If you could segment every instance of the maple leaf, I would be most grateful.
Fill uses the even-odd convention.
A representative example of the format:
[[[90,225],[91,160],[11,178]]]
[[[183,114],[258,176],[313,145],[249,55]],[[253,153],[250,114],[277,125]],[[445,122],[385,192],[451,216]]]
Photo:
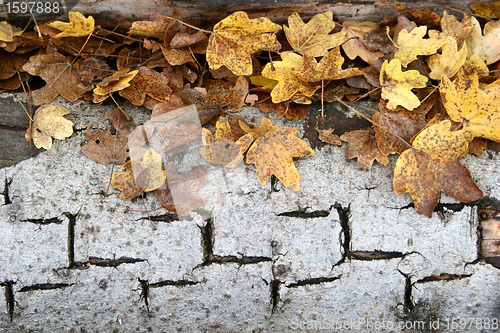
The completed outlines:
[[[32,139],[34,144],[38,148],[50,149],[52,146],[52,138],[59,140],[63,140],[73,134],[73,123],[69,120],[65,119],[63,116],[70,113],[67,109],[61,106],[57,106],[50,104],[46,104],[37,109],[34,115],[32,124],[26,133],[25,137],[28,140]],[[29,132],[31,129],[31,136]]]
[[[129,72],[129,68],[126,68],[115,72],[111,75],[107,77],[97,84],[96,88],[93,90],[94,94],[93,101],[95,103],[99,103],[103,101],[109,97],[111,93],[122,90],[130,86],[130,82],[139,72],[139,70],[134,70]]]
[[[444,106],[448,114],[453,121],[462,122],[464,130],[470,131],[474,137],[481,137],[500,142],[500,81],[498,80],[488,85],[484,89],[480,89],[479,84],[478,71],[489,71],[482,61],[477,56],[473,56],[467,64],[461,68],[456,77],[455,81],[451,81],[443,75],[440,91]]]
[[[441,28],[442,32],[434,30],[429,30],[428,34],[432,38],[445,39],[449,36],[453,37],[456,41],[458,46],[463,45],[463,42],[470,38],[473,32],[473,27],[472,22],[469,15],[465,14],[461,22],[460,23],[454,15],[450,15],[444,10],[443,17],[441,20]]]
[[[428,78],[422,75],[416,70],[409,70],[403,73],[401,69],[401,64],[398,59],[394,59],[389,62],[386,60],[382,66],[380,74],[380,81],[382,93],[382,98],[388,100],[387,108],[393,110],[399,105],[400,105],[411,111],[412,110],[420,105],[420,101],[417,96],[412,93],[410,89],[417,88],[425,88]]]
[[[68,23],[63,22],[59,21],[55,21],[47,24],[49,27],[57,29],[63,31],[56,35],[55,38],[72,37],[78,37],[87,36],[91,34],[94,30],[95,21],[92,15],[85,19],[84,15],[79,12],[69,12],[68,17],[70,22]]]
[[[112,178],[111,185],[113,186],[122,192],[119,197],[123,200],[130,200],[144,192],[149,192],[161,187],[165,180],[165,174],[162,170],[161,165],[162,161],[160,155],[155,152],[152,148],[149,148],[145,154],[142,162],[137,160],[132,160],[121,166],[126,170],[123,172],[117,172],[112,174]]]
[[[130,34],[145,36],[150,37],[154,37],[163,40],[167,26],[171,24],[175,21],[170,18],[155,12],[150,15],[150,21],[137,21],[133,22],[131,27],[128,32]]]
[[[346,32],[342,31],[331,35],[329,33],[335,28],[335,24],[333,20],[333,14],[330,10],[323,13],[317,14],[311,18],[307,24],[305,24],[296,12],[289,16],[288,21],[288,26],[283,27],[285,34],[290,45],[294,50],[303,55],[308,54],[313,57],[318,57],[323,56],[327,53],[329,49],[339,46],[345,40]]]
[[[453,37],[449,36],[446,39],[446,44],[442,48],[442,55],[438,54],[432,55],[429,59],[428,63],[431,70],[429,77],[436,80],[441,79],[442,74],[448,77],[453,77],[458,71],[461,66],[465,63],[467,56],[467,49],[465,43],[460,50],[457,50],[457,42]]]
[[[81,88],[81,79],[79,74],[67,57],[55,52],[46,54],[32,56],[29,61],[23,65],[23,69],[30,74],[36,76],[40,76],[47,84],[43,87],[34,91],[32,95],[34,104],[38,105],[51,102],[59,95],[71,102],[78,100],[81,96],[92,88],[92,86],[84,89]]]
[[[375,51],[371,50],[363,43],[362,39],[365,34],[371,31],[379,28],[379,24],[372,22],[365,22],[345,21],[343,24],[344,28],[341,30],[346,32],[346,41],[342,45],[343,50],[349,58],[349,59],[354,60],[358,56],[367,63],[371,64],[377,62],[375,61],[384,56],[384,53],[380,51]]]
[[[88,143],[81,148],[83,154],[88,158],[98,163],[105,164],[113,164],[123,165],[129,157],[129,150],[127,149],[128,137],[132,130],[132,119],[123,113],[118,107],[114,109],[106,112],[105,117],[110,120],[117,133],[113,135],[108,127],[107,127],[105,131],[101,130],[95,131],[91,130],[91,121],[86,130],[86,139]]]
[[[177,125],[170,123],[165,124],[163,127],[158,130],[159,135],[166,140],[165,144],[162,146],[161,151],[166,152],[177,147],[193,141],[199,138],[202,132],[199,122],[188,122]]]
[[[3,22],[0,22],[0,41],[3,42],[12,42],[14,41],[13,37],[16,36],[22,35],[22,29],[11,25],[5,21],[1,21]],[[4,47],[8,44],[2,43],[6,45],[0,45],[0,46]]]
[[[470,8],[474,10],[476,15],[489,18],[496,19],[500,18],[500,2],[495,2],[491,3],[478,3],[470,4]]]
[[[473,28],[473,32],[471,37],[466,41],[468,50],[468,56],[477,55],[488,65],[500,60],[500,27],[493,22],[486,23],[484,27],[484,37],[481,31],[481,27],[476,18],[472,17],[470,18]]]
[[[252,64],[251,54],[261,50],[274,51],[278,51],[281,47],[276,38],[275,33],[281,30],[280,26],[272,22],[267,18],[249,19],[245,12],[239,11],[227,17],[215,25],[209,39],[206,53],[206,57],[208,64],[211,69],[217,69],[224,65],[236,75],[251,75],[253,71]]]
[[[349,142],[345,152],[345,156],[347,160],[357,157],[357,164],[360,170],[369,171],[375,159],[376,161],[385,166],[389,163],[389,159],[380,150],[378,146],[374,135],[371,131],[365,130],[355,130],[341,135],[340,138],[343,141]]]
[[[401,30],[398,36],[397,43],[398,41],[398,48],[394,55],[395,59],[399,59],[402,65],[406,68],[408,64],[417,59],[417,55],[430,55],[435,54],[440,47],[443,46],[446,41],[442,39],[431,38],[427,39],[423,39],[427,32],[427,26],[421,26],[413,29],[410,33],[405,29]]]
[[[402,153],[398,159],[394,172],[393,185],[396,194],[401,195],[408,192],[412,197],[416,211],[430,218],[433,210],[438,202],[440,192],[445,193],[462,202],[468,202],[480,199],[484,195],[474,182],[468,169],[457,161],[467,155],[468,143],[471,139],[470,134],[463,130],[450,132],[451,122],[447,119],[425,129],[413,140],[413,148],[409,149]]]
[[[258,182],[263,186],[273,174],[281,181],[283,185],[295,191],[300,190],[300,175],[293,162],[292,157],[310,156],[315,153],[304,140],[300,139],[295,136],[297,129],[292,127],[285,126],[276,130],[269,131],[254,141],[252,145],[249,149],[246,156],[246,162],[249,164],[255,164]]]
[[[168,102],[172,93],[171,89],[168,85],[168,80],[166,77],[152,69],[144,66],[139,68],[137,75],[130,81],[130,86],[124,89],[119,91],[119,95],[129,100],[132,104],[140,106],[144,104],[146,96],[148,96],[160,102]]]
[[[333,135],[334,129],[332,128],[328,129],[323,129],[321,130],[317,129],[319,137],[319,139],[323,142],[334,145],[340,145],[342,144],[341,139],[338,135],[334,134]]]
[[[193,167],[188,173],[178,173],[177,167],[174,162],[169,162],[165,168],[166,174],[166,181],[163,182],[162,186],[155,190],[156,198],[163,207],[172,212],[182,216],[187,216],[189,212],[202,206],[206,201],[196,193],[207,181],[206,170],[206,166],[201,165]]]
[[[342,64],[344,63],[345,59],[341,56],[339,47],[336,47],[326,54],[318,63],[314,57],[308,54],[305,54],[302,66],[299,72],[294,73],[297,78],[305,82],[317,82],[323,80],[338,80],[354,76],[363,75],[363,72],[357,68],[342,69]]]
[[[269,79],[277,80],[278,82],[271,92],[272,101],[276,104],[280,102],[290,100],[296,93],[301,93],[307,97],[311,97],[314,93],[322,85],[315,83],[304,82],[296,77],[295,72],[300,71],[303,63],[303,57],[293,52],[284,52],[280,54],[283,61],[276,61],[272,63],[267,63],[262,71],[262,76],[263,76]]]
[[[266,133],[277,130],[279,127],[275,125],[273,125],[271,121],[264,117],[261,120],[261,124],[262,125],[258,126],[254,124],[249,124],[241,120],[238,120],[239,125],[241,128],[245,133],[249,133],[253,135],[253,141],[255,141],[259,138],[265,135]]]
[[[234,167],[242,161],[243,155],[253,142],[253,134],[247,134],[241,137],[235,142],[233,136],[227,117],[224,116],[219,118],[216,124],[216,129],[215,136],[207,129],[203,128],[203,144],[204,146],[199,149],[201,155],[204,159],[213,164],[220,164],[229,167]]]

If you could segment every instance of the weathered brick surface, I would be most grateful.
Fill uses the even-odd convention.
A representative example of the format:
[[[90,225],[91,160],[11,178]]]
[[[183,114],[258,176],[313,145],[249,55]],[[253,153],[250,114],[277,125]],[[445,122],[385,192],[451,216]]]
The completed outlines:
[[[256,180],[254,166],[242,164],[232,170],[201,162],[195,146],[178,157],[179,170],[183,172],[200,163],[207,165],[207,183],[198,193],[208,201],[201,209],[184,219],[157,221],[155,231],[145,213],[124,211],[153,209],[159,206],[152,192],[143,200],[122,201],[113,187],[105,197],[111,168],[89,161],[80,151],[88,121],[103,125],[103,114],[109,106],[95,107],[91,113],[82,103],[71,109],[77,132],[67,141],[55,143],[52,149],[36,157],[0,171],[0,184],[9,184],[1,196],[0,221],[0,332],[168,332],[181,330],[195,332],[237,332],[338,331],[373,332],[394,325],[450,318],[499,318],[498,301],[499,270],[477,259],[478,225],[475,207],[453,205],[454,199],[443,196],[441,210],[430,219],[414,213],[409,195],[397,196],[392,192],[393,157],[388,167],[376,165],[368,172],[358,171],[355,161],[345,161],[343,147],[327,147],[295,162],[301,174],[301,189],[297,193],[278,184],[261,186]],[[490,152],[482,157],[469,157],[463,161],[487,196],[499,198],[500,175],[496,172],[500,157]],[[126,110],[141,123],[148,114],[129,106]],[[297,123],[272,117],[272,121],[280,125],[293,125]],[[263,116],[258,112],[247,110],[244,117]],[[166,214],[162,209],[151,216]]]

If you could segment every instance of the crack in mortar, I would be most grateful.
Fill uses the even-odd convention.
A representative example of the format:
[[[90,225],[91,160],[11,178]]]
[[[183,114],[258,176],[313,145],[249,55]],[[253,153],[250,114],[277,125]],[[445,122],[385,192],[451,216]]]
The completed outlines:
[[[132,258],[124,256],[121,257],[117,259],[109,259],[94,257],[89,257],[88,264],[97,266],[102,267],[111,267],[115,268],[122,264],[129,263],[134,263],[147,261],[147,259],[137,258]]]
[[[307,219],[307,218],[311,218],[326,217],[330,215],[330,213],[334,206],[332,206],[327,210],[321,210],[309,212],[305,211],[310,207],[305,207],[300,209],[296,211],[285,212],[277,214],[275,215],[278,216],[295,217]]]
[[[12,204],[12,202],[9,195],[9,188],[13,180],[12,179],[8,180],[9,179],[5,178],[4,190],[2,194],[3,194],[4,198],[4,204],[2,205],[7,205]]]
[[[143,299],[146,307],[146,311],[149,317],[149,314],[150,316],[148,297],[149,295],[149,285],[148,280],[143,280],[139,278],[138,277],[139,284],[140,282],[141,290],[140,299]]]
[[[434,275],[425,277],[413,283],[414,284],[420,283],[424,283],[438,281],[448,281],[459,280],[467,278],[472,276],[474,274],[454,274],[442,273],[439,275]]]
[[[297,282],[286,285],[287,288],[295,288],[308,285],[316,285],[318,284],[332,282],[337,280],[340,279],[341,275],[337,275],[339,276],[331,277],[321,277],[313,278],[302,280],[297,281]]]
[[[15,297],[13,288],[12,286],[17,283],[11,280],[7,280],[3,282],[0,282],[0,286],[4,287],[5,289],[4,291],[5,295],[6,305],[8,310],[10,322],[14,321],[13,320],[14,311],[15,303]]]
[[[54,224],[62,224],[63,221],[57,217],[53,217],[55,218],[42,219],[44,218],[38,219],[30,219],[20,220],[20,222],[26,222],[43,225]]]
[[[340,203],[336,203],[332,206],[337,210],[339,217],[342,230],[340,234],[339,233],[340,242],[343,251],[342,254],[342,258],[338,262],[333,265],[333,267],[340,265],[345,262],[347,258],[351,256],[350,244],[351,240],[351,235],[349,222],[350,214],[350,203],[347,208],[343,208]]]
[[[49,290],[65,288],[76,284],[77,283],[73,283],[67,284],[69,283],[56,283],[54,284],[48,283],[44,284],[35,284],[30,286],[26,286],[17,291],[20,292],[25,292],[39,290]]]

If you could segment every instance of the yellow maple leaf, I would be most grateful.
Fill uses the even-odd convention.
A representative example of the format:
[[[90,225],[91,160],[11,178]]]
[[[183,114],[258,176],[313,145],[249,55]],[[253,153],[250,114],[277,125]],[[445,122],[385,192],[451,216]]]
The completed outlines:
[[[139,72],[139,70],[129,71],[129,68],[126,68],[115,72],[111,75],[107,77],[97,84],[93,91],[94,93],[94,97],[93,99],[94,103],[99,103],[103,101],[109,97],[111,93],[122,90],[130,86],[130,82]]]
[[[379,28],[378,24],[374,22],[366,22],[344,21],[342,25],[345,27],[341,30],[346,32],[346,41],[342,44],[342,48],[348,57],[353,60],[358,56],[366,62],[370,64],[374,63],[377,59],[383,57],[384,53],[380,51],[369,50],[362,40],[364,35],[370,31],[375,30]]]
[[[464,130],[450,132],[451,122],[447,119],[425,129],[413,140],[413,147],[403,152],[398,159],[394,172],[393,187],[396,194],[400,195],[409,192],[414,202],[415,210],[420,214],[431,217],[434,208],[437,204],[440,192],[447,194],[462,202],[468,202],[480,199],[484,194],[474,182],[468,169],[457,161],[468,153],[468,143],[471,139],[471,134]]]
[[[300,139],[295,136],[297,130],[296,128],[284,126],[284,127],[266,133],[255,141],[247,152],[246,161],[249,164],[255,164],[258,182],[263,186],[273,174],[281,181],[283,185],[290,188],[295,191],[300,190],[300,175],[293,162],[293,157],[309,156],[315,153],[304,140]]]
[[[38,108],[33,118],[33,122],[31,128],[31,138],[37,148],[41,148],[50,149],[52,146],[52,137],[58,140],[62,140],[72,135],[73,131],[73,123],[69,120],[65,119],[63,116],[70,113],[67,109],[61,106],[56,106],[49,103]],[[28,141],[30,136],[29,129],[25,136]]]
[[[488,71],[488,69],[477,56],[473,56],[459,71],[456,78],[453,82],[444,75],[441,84],[440,91],[444,106],[450,118],[454,121],[463,123],[463,129],[470,132],[474,137],[481,137],[500,142],[500,81],[498,80],[488,85],[484,89],[480,89],[478,75],[478,71]]]
[[[423,39],[427,32],[427,26],[422,26],[413,29],[409,32],[405,29],[401,30],[398,36],[398,48],[394,56],[395,58],[400,60],[402,65],[406,68],[408,64],[417,59],[417,55],[430,55],[435,54],[440,47],[443,46],[446,41],[442,39],[437,39],[435,38]]]
[[[274,87],[271,93],[272,102],[276,104],[281,102],[290,100],[295,94],[300,93],[307,97],[311,97],[314,93],[321,85],[316,83],[304,82],[296,77],[295,72],[297,72],[301,69],[303,62],[303,57],[293,52],[284,52],[280,54],[283,61],[276,61],[272,63],[267,63],[261,73],[265,77],[269,79],[277,80],[278,84]]]
[[[217,69],[224,65],[236,75],[251,75],[253,71],[251,54],[261,50],[277,51],[282,47],[277,40],[275,34],[282,29],[280,26],[274,23],[267,18],[249,19],[245,12],[239,11],[227,17],[214,26],[213,32],[210,36],[206,53],[206,57],[208,64],[211,69]]]
[[[133,22],[131,27],[128,33],[138,35],[157,38],[160,40],[164,40],[165,31],[167,27],[175,22],[173,19],[160,14],[155,12],[150,15],[150,21],[137,21]]]
[[[78,37],[87,36],[91,34],[94,30],[95,21],[92,15],[85,19],[84,15],[79,12],[69,12],[68,15],[70,21],[69,23],[58,21],[53,22],[47,24],[48,26],[63,31],[56,35],[55,38],[70,37]]]
[[[242,161],[243,155],[249,147],[253,141],[253,134],[248,134],[244,135],[235,142],[232,133],[227,117],[220,117],[216,124],[216,129],[215,136],[207,129],[203,127],[203,144],[204,146],[199,149],[201,155],[204,159],[213,164],[220,164],[229,167],[234,167]]]
[[[322,58],[319,63],[318,63],[314,57],[308,54],[304,54],[304,60],[300,71],[295,73],[297,78],[305,82],[317,82],[323,80],[338,80],[355,76],[363,75],[363,72],[357,68],[352,68],[342,69],[342,65],[345,60],[341,55],[339,47],[335,47]]]
[[[296,51],[301,54],[308,54],[314,57],[324,56],[328,51],[330,49],[340,45],[345,41],[346,32],[342,31],[331,35],[329,33],[335,28],[335,24],[333,20],[333,14],[330,10],[323,13],[317,14],[311,18],[306,25],[296,12],[289,16],[288,21],[288,27],[284,26],[283,28],[290,46]]]
[[[162,169],[161,165],[162,163],[161,156],[155,152],[151,147],[146,152],[143,158],[143,161],[132,160],[121,166],[126,170],[123,172],[117,172],[112,174],[111,185],[121,191],[120,198],[123,200],[130,200],[144,192],[152,191],[161,187],[164,183],[166,178],[166,174]]]
[[[420,101],[416,95],[411,92],[411,89],[416,88],[425,88],[428,78],[422,75],[416,70],[410,70],[402,73],[401,64],[398,59],[394,59],[389,62],[386,60],[382,66],[380,74],[380,81],[382,93],[382,98],[388,100],[387,108],[393,110],[399,105],[400,105],[411,111],[412,110],[420,105]]]
[[[482,59],[488,65],[500,60],[500,26],[492,22],[485,23],[484,32],[484,37],[481,31],[481,27],[478,20],[471,16],[471,20],[473,28],[473,35],[466,41],[468,50],[468,55],[469,59],[472,55],[476,55]]]
[[[241,120],[238,120],[239,125],[242,130],[246,133],[252,134],[253,136],[253,141],[254,141],[266,134],[267,132],[274,131],[278,129],[278,126],[272,124],[272,122],[268,119],[264,117],[264,118],[261,119],[261,124],[262,125],[258,126],[255,124],[249,124]]]
[[[440,80],[442,75],[446,75],[447,77],[451,77],[455,75],[458,71],[461,66],[465,63],[467,56],[467,49],[465,43],[460,50],[457,50],[457,42],[452,36],[447,36],[446,40],[446,44],[442,48],[442,54],[438,54],[432,55],[429,59],[428,63],[431,70],[429,76],[431,79]]]
[[[431,38],[445,39],[449,36],[453,37],[456,41],[459,48],[462,46],[464,42],[472,36],[473,26],[469,15],[465,14],[461,22],[460,23],[454,15],[450,15],[444,10],[443,16],[441,20],[441,25],[442,31],[433,30],[429,30],[428,33]]]
[[[1,21],[3,22],[0,22],[0,41],[5,42],[12,42],[13,40],[13,36],[17,36],[22,35],[22,29],[11,25],[5,21]]]

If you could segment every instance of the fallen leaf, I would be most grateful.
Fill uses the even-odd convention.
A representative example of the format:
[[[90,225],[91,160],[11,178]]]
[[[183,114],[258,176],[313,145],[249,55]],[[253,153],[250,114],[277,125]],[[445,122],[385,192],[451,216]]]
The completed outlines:
[[[444,106],[448,114],[453,121],[463,123],[463,129],[471,132],[474,137],[481,137],[495,141],[500,142],[500,81],[496,81],[488,85],[484,89],[480,89],[478,75],[478,71],[488,71],[487,67],[483,64],[477,65],[483,63],[477,56],[473,56],[468,63],[461,68],[453,82],[444,75],[440,87],[440,91]]]
[[[364,22],[346,21],[342,23],[344,27],[342,30],[346,32],[346,41],[342,45],[343,50],[349,58],[349,59],[354,60],[358,56],[367,63],[372,64],[377,62],[377,60],[384,56],[384,53],[380,51],[373,51],[367,48],[367,46],[363,43],[362,39],[365,34],[371,31],[380,28],[378,24],[374,22]]]
[[[196,193],[207,181],[206,170],[206,166],[202,165],[193,167],[188,173],[178,173],[177,167],[174,162],[169,162],[166,167],[166,180],[161,187],[155,190],[155,192],[157,199],[162,206],[168,210],[181,216],[186,216],[190,213],[188,212],[196,209],[205,204],[206,201]]]
[[[442,47],[446,41],[442,39],[437,39],[435,38],[423,39],[427,32],[427,26],[421,26],[414,29],[409,33],[405,28],[399,33],[397,41],[398,45],[398,48],[394,55],[395,59],[400,60],[401,64],[406,68],[408,64],[417,59],[417,55],[431,55],[436,53],[438,49]]]
[[[277,80],[278,82],[271,92],[271,96],[273,103],[278,103],[289,100],[297,93],[301,93],[307,97],[311,97],[317,89],[318,89],[322,86],[317,83],[304,82],[295,76],[295,72],[299,72],[303,64],[303,57],[293,52],[284,52],[280,54],[283,61],[275,61],[272,63],[267,63],[262,71],[263,76],[269,79]]]
[[[278,129],[278,126],[272,124],[272,122],[268,119],[264,117],[264,118],[261,119],[261,125],[259,126],[255,124],[251,123],[249,124],[241,120],[237,120],[242,130],[246,133],[251,133],[253,136],[253,141],[255,141],[259,138],[263,136],[267,133]]]
[[[172,93],[171,89],[168,85],[168,81],[166,77],[154,70],[143,66],[139,68],[137,75],[130,81],[130,86],[119,91],[119,95],[129,100],[132,104],[140,106],[144,104],[146,96],[149,96],[159,102],[168,102]]]
[[[338,135],[334,134],[333,135],[334,129],[332,128],[328,129],[323,129],[321,130],[317,129],[317,130],[319,134],[319,139],[323,142],[334,145],[341,145],[342,143],[341,139]]]
[[[401,64],[398,59],[394,59],[389,62],[386,60],[383,65],[380,74],[380,81],[382,93],[382,98],[388,100],[387,108],[393,110],[399,105],[400,105],[411,111],[412,110],[420,105],[420,101],[416,95],[411,92],[411,89],[416,88],[425,88],[428,78],[422,75],[416,70],[409,70],[403,73],[401,69]]]
[[[341,55],[339,47],[335,47],[322,58],[319,63],[318,63],[314,57],[307,54],[304,55],[304,59],[300,71],[294,73],[299,80],[306,82],[317,82],[323,80],[338,80],[350,77],[363,75],[363,72],[357,68],[352,68],[342,69],[342,65],[345,60]]]
[[[431,38],[445,39],[449,36],[453,37],[456,40],[458,47],[461,47],[465,41],[469,39],[472,35],[473,31],[473,27],[472,22],[469,15],[465,14],[461,22],[460,23],[454,15],[449,15],[445,10],[441,22],[441,28],[442,32],[435,30],[429,30],[428,33]]]
[[[227,167],[234,167],[242,161],[243,155],[253,142],[253,134],[246,134],[235,141],[227,117],[222,116],[217,122],[216,125],[215,137],[210,131],[203,127],[203,147],[199,148],[200,154],[205,160],[213,164],[220,164]]]
[[[132,119],[123,113],[118,107],[114,109],[106,112],[105,117],[110,120],[117,133],[112,134],[108,127],[105,131],[101,130],[95,131],[91,130],[91,123],[89,123],[86,132],[86,136],[87,144],[81,148],[83,154],[87,156],[90,160],[103,164],[112,164],[123,165],[129,157],[129,150],[127,146],[129,137],[132,130]]]
[[[486,17],[494,19],[499,19],[500,17],[500,2],[495,2],[491,3],[480,3],[470,4],[471,9],[475,10],[475,14],[479,16]]]
[[[339,46],[343,42],[345,41],[346,32],[342,31],[334,34],[328,34],[335,28],[335,24],[333,20],[333,14],[330,10],[326,12],[317,14],[311,18],[307,24],[303,22],[298,13],[293,13],[288,19],[288,26],[283,26],[284,31],[288,41],[292,49],[303,55],[307,54],[313,57],[318,57],[326,55],[329,49]]]
[[[11,25],[5,21],[1,21],[3,22],[0,22],[0,41],[5,42],[12,42],[14,41],[13,37],[16,36],[22,35],[22,29]],[[6,46],[6,44],[3,46],[2,47]]]
[[[446,39],[446,44],[442,48],[442,54],[435,54],[430,57],[428,62],[431,72],[429,75],[430,78],[436,80],[440,80],[442,75],[446,75],[447,77],[451,77],[455,75],[458,71],[461,66],[465,63],[467,56],[467,49],[465,43],[460,50],[457,50],[457,42],[453,37],[449,36]]]
[[[345,156],[347,160],[357,157],[357,166],[363,171],[369,171],[375,159],[381,164],[386,166],[389,162],[389,159],[380,150],[374,135],[371,131],[365,130],[355,130],[341,135],[340,138],[343,141],[349,142],[345,152]]]
[[[96,87],[93,91],[94,95],[93,99],[94,103],[99,103],[103,101],[109,97],[111,93],[122,90],[130,86],[130,82],[139,72],[139,70],[129,71],[129,69],[124,69],[115,72],[111,75],[102,80]]]
[[[481,138],[476,137],[471,141],[469,143],[468,152],[469,154],[473,154],[477,156],[482,156],[484,151],[486,148],[486,142],[485,140]]]
[[[500,27],[492,22],[485,23],[484,32],[484,37],[480,25],[476,18],[472,17],[470,18],[473,28],[473,35],[466,41],[468,50],[468,55],[469,59],[472,55],[476,55],[479,57],[488,65],[500,60]]]
[[[310,156],[315,153],[304,140],[300,139],[295,136],[297,129],[292,127],[285,126],[276,130],[267,132],[253,142],[247,153],[246,160],[247,164],[255,164],[258,182],[263,186],[273,174],[281,181],[283,185],[295,191],[300,190],[300,175],[293,162],[292,157]]]
[[[142,162],[137,160],[131,160],[121,167],[126,170],[123,172],[117,172],[112,174],[112,178],[111,185],[113,186],[122,192],[119,197],[123,200],[130,200],[144,192],[149,192],[161,187],[165,182],[165,174],[161,167],[162,160],[160,155],[155,152],[152,148],[149,148],[145,154]]]
[[[202,129],[199,122],[190,122],[186,123],[182,123],[178,125],[170,123],[165,124],[163,127],[158,130],[158,132],[162,138],[166,140],[165,144],[162,146],[161,150],[164,152],[170,151],[170,150],[200,138],[202,133]]]
[[[50,27],[63,31],[56,35],[55,38],[72,37],[78,37],[87,36],[91,34],[94,30],[95,21],[92,15],[85,19],[84,15],[79,12],[69,12],[68,17],[70,22],[69,23],[58,21],[46,24]]]
[[[159,40],[163,40],[165,33],[166,27],[174,21],[170,18],[155,12],[150,15],[150,21],[137,21],[133,22],[131,27],[128,33],[131,34],[158,38]]]
[[[73,123],[69,120],[65,119],[63,116],[70,113],[66,108],[50,104],[46,104],[37,109],[33,117],[33,122],[30,129],[27,131],[25,136],[27,140],[32,139],[36,147],[41,148],[50,149],[52,146],[52,138],[59,140],[63,140],[73,134]],[[29,131],[31,128],[31,136]]]
[[[249,19],[245,12],[239,11],[227,17],[214,26],[213,32],[210,36],[206,53],[206,57],[208,64],[211,69],[217,69],[224,65],[236,75],[251,75],[253,71],[252,64],[251,54],[261,50],[273,51],[274,52],[278,51],[281,47],[276,38],[275,34],[281,30],[280,26],[272,22],[267,18]]]
[[[480,199],[484,195],[474,182],[468,169],[457,161],[467,155],[468,143],[471,139],[470,134],[463,130],[450,132],[451,123],[448,119],[430,127],[421,132],[413,142],[413,148],[409,149],[402,153],[398,159],[394,172],[393,186],[396,194],[401,195],[408,192],[412,197],[416,211],[430,218],[434,209],[438,202],[440,192],[445,193],[462,202],[468,202]]]
[[[424,8],[420,8],[420,10],[413,10],[409,8],[403,4],[397,2],[396,7],[399,14],[406,17],[410,20],[415,22],[419,25],[423,26],[424,25],[431,29],[436,28],[440,26],[441,17],[433,11],[428,10]]]

